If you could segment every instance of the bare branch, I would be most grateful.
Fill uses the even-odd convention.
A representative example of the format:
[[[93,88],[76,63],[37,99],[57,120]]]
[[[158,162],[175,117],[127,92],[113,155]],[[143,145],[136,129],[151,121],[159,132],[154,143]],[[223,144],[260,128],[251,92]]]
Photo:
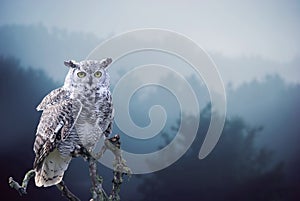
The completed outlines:
[[[31,178],[35,176],[35,171],[32,169],[30,170],[25,174],[22,184],[22,186],[20,186],[18,182],[17,182],[11,177],[9,177],[9,182],[8,182],[11,188],[13,188],[18,191],[21,196],[27,194],[27,191],[26,193],[28,182],[29,182]]]
[[[98,154],[96,154],[94,158],[84,147],[81,147],[73,153],[73,157],[81,156],[88,161],[89,165],[89,169],[92,186],[91,190],[92,198],[90,201],[120,201],[120,197],[119,194],[124,175],[131,175],[131,169],[126,165],[126,161],[122,157],[122,152],[120,148],[120,138],[118,134],[113,137],[105,140],[104,145]],[[108,196],[102,187],[103,179],[98,175],[97,170],[97,159],[101,158],[107,149],[111,151],[115,157],[113,167],[114,167],[113,176],[113,185],[112,190],[110,195]],[[16,189],[21,196],[27,193],[26,190],[29,182],[31,178],[35,176],[35,170],[32,169],[25,174],[21,187],[18,182],[14,181],[12,177],[9,178],[9,183],[10,187]],[[73,194],[66,186],[62,180],[60,183],[56,185],[58,189],[62,192],[62,195],[66,197],[70,201],[80,201],[80,199]]]
[[[91,158],[88,158],[89,163],[89,167],[90,175],[92,183],[92,190],[91,188],[92,196],[92,200],[95,201],[107,201],[108,199],[108,197],[105,192],[103,188],[102,187],[102,179],[97,173],[97,162],[93,157],[89,157]]]
[[[120,135],[116,135],[113,137],[105,140],[104,144],[99,153],[94,156],[98,159],[100,159],[107,149],[108,149],[114,154],[115,158],[113,166],[114,166],[113,177],[113,185],[111,193],[109,197],[109,201],[119,201],[120,199],[119,193],[120,191],[121,185],[123,181],[123,178],[122,178],[124,174],[129,175],[133,174],[132,173],[130,169],[126,164],[126,162],[122,157],[122,152],[120,148],[121,145],[120,140]]]
[[[73,194],[67,187],[62,180],[60,183],[56,185],[58,189],[62,192],[63,196],[65,196],[68,200],[73,201],[80,201],[80,199]]]

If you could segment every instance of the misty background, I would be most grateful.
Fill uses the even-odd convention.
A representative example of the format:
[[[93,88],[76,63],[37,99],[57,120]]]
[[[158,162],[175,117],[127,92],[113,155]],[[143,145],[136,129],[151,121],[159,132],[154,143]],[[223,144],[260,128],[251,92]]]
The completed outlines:
[[[31,168],[34,159],[33,146],[35,131],[40,115],[35,109],[45,95],[55,88],[61,86],[67,71],[62,62],[67,59],[82,60],[99,44],[110,37],[131,29],[151,27],[169,29],[185,34],[203,47],[215,62],[225,83],[227,99],[227,116],[223,133],[218,144],[207,158],[199,160],[197,156],[210,121],[210,105],[208,92],[202,81],[191,72],[185,75],[197,95],[202,113],[196,140],[183,157],[166,169],[146,175],[134,175],[129,180],[125,179],[121,189],[121,200],[296,200],[300,198],[299,148],[300,88],[300,69],[299,12],[300,4],[296,1],[247,1],[240,3],[233,1],[168,1],[132,1],[128,2],[106,1],[74,2],[62,1],[41,2],[32,0],[24,2],[1,0],[0,15],[0,119],[1,140],[0,153],[1,157],[0,192],[4,200],[64,200],[56,187],[38,188],[30,181],[27,196],[19,197],[18,193],[8,187],[7,180],[10,175],[20,182],[25,172]],[[159,104],[165,108],[168,118],[163,131],[152,139],[146,140],[138,140],[127,136],[115,125],[113,133],[120,133],[123,149],[136,153],[146,153],[160,149],[172,140],[178,129],[178,121],[180,117],[179,105],[174,96],[166,90],[152,86],[141,89],[133,96],[130,105],[130,114],[136,124],[143,127],[149,124],[148,111],[151,106]],[[129,56],[111,66],[112,90],[117,81],[129,69],[141,64],[166,62],[175,69],[186,65],[169,55],[159,55],[154,52],[144,52]],[[65,183],[83,200],[88,200],[90,184],[87,165],[82,159],[74,159],[65,175]],[[110,191],[112,176],[111,170],[99,164],[99,173],[104,176],[104,188]],[[187,124],[195,119],[191,116],[184,119]],[[163,79],[173,80],[171,76]]]

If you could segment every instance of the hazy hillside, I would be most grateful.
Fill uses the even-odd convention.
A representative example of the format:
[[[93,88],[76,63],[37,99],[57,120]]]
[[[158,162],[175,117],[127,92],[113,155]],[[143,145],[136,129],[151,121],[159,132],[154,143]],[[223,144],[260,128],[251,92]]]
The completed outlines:
[[[63,61],[68,59],[81,60],[85,58],[91,50],[97,46],[101,40],[90,34],[76,33],[70,33],[63,30],[55,29],[49,30],[42,25],[23,26],[19,25],[0,26],[0,55],[5,56],[12,56],[19,59],[21,63],[24,67],[31,66],[35,68],[42,68],[48,76],[52,77],[57,81],[62,81],[65,75],[66,70],[63,65]]]

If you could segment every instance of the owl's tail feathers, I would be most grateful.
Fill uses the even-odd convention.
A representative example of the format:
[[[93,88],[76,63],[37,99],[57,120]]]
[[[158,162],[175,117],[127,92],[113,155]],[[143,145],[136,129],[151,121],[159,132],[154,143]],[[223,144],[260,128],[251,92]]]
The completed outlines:
[[[64,157],[61,155],[57,149],[56,149],[48,155],[44,160],[41,168],[34,170],[36,171],[35,178],[35,183],[37,187],[46,187],[50,186],[55,185],[61,182],[65,171],[67,169],[70,162],[72,158],[70,156]]]

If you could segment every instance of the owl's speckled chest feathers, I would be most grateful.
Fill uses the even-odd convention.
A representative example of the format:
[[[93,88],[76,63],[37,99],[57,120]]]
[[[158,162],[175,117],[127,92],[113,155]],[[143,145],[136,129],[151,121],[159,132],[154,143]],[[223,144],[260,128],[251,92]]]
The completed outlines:
[[[73,93],[73,97],[81,102],[82,106],[81,111],[76,121],[75,128],[81,142],[85,147],[89,149],[93,149],[97,142],[98,142],[101,135],[107,128],[109,124],[112,120],[112,105],[111,94],[108,88],[103,88],[98,90],[87,90],[82,93]]]

